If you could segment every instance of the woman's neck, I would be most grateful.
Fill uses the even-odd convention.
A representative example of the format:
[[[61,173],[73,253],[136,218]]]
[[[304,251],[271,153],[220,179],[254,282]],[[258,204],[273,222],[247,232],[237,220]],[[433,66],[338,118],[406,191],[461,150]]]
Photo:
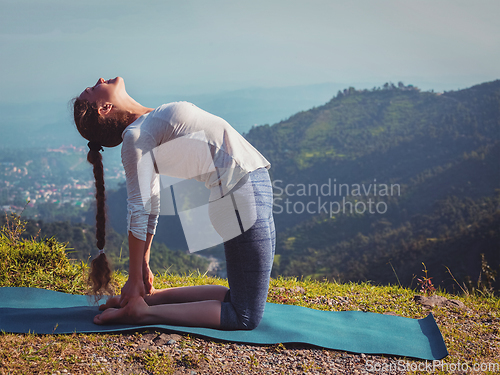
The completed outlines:
[[[121,104],[119,109],[125,111],[128,115],[129,120],[129,124],[133,122],[138,118],[149,112],[153,111],[153,108],[149,108],[142,105],[129,96],[123,100]]]

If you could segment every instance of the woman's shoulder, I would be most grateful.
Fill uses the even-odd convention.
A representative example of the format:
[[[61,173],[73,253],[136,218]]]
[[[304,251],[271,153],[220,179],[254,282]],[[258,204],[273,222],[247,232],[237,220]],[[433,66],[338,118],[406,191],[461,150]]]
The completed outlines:
[[[187,102],[174,102],[164,104],[156,108],[152,111],[140,117],[126,128],[122,134],[123,142],[135,143],[140,139],[152,138],[157,139],[164,137],[165,126],[181,123],[185,122],[193,112],[190,110],[198,108],[194,104]]]
[[[193,104],[189,102],[185,101],[180,101],[174,102],[164,104],[156,108],[151,114],[156,117],[160,116],[171,115],[175,114],[177,112],[187,111],[196,109],[197,107]]]

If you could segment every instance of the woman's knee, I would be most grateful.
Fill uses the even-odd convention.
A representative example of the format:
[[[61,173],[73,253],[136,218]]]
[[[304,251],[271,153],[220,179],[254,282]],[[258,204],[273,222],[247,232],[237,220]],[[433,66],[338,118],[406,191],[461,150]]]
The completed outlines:
[[[256,328],[257,328],[261,321],[263,316],[263,313],[257,312],[251,314],[249,318],[247,319],[242,320],[242,325],[244,326],[243,330],[252,330]]]
[[[261,309],[246,309],[242,311],[238,311],[235,307],[231,302],[223,302],[221,306],[221,328],[228,330],[252,330],[258,327],[262,319],[264,311]]]

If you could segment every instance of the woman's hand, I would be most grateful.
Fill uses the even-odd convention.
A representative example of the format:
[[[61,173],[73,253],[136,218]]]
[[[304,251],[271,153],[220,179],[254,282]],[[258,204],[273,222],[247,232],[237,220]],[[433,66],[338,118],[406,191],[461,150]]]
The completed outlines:
[[[143,276],[145,289],[145,293],[148,294],[153,294],[155,290],[153,286],[154,276],[149,266],[148,262],[144,259],[143,268]]]
[[[123,307],[127,304],[130,299],[139,296],[143,297],[146,295],[146,291],[145,286],[143,280],[134,280],[129,277],[129,278],[121,290],[120,302],[120,306]]]
[[[109,308],[120,308],[120,296],[112,296],[107,300],[105,304],[101,304],[99,307],[99,311],[103,311]]]

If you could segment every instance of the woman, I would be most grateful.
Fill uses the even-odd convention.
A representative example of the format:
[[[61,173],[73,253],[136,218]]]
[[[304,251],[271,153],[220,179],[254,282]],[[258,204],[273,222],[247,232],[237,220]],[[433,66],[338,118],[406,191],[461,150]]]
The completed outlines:
[[[96,229],[97,245],[101,253],[92,262],[89,278],[95,294],[100,294],[109,288],[110,272],[104,251],[105,217],[103,165],[100,152],[103,147],[114,147],[122,143],[122,160],[126,175],[128,202],[129,278],[121,290],[121,295],[110,299],[99,308],[104,312],[94,318],[96,324],[117,323],[164,324],[209,327],[229,330],[238,329],[254,329],[259,324],[264,311],[274,253],[275,235],[272,213],[272,188],[267,170],[270,166],[269,162],[224,120],[185,102],[166,104],[155,109],[144,107],[127,94],[122,77],[105,81],[101,77],[94,86],[86,88],[74,102],[74,118],[78,131],[89,143],[88,161],[93,164],[97,199]],[[150,249],[160,209],[160,177],[164,176],[202,181],[209,190],[208,209],[213,226],[224,242],[229,288],[216,285],[195,286],[157,290],[153,289],[153,275],[149,266]]]

